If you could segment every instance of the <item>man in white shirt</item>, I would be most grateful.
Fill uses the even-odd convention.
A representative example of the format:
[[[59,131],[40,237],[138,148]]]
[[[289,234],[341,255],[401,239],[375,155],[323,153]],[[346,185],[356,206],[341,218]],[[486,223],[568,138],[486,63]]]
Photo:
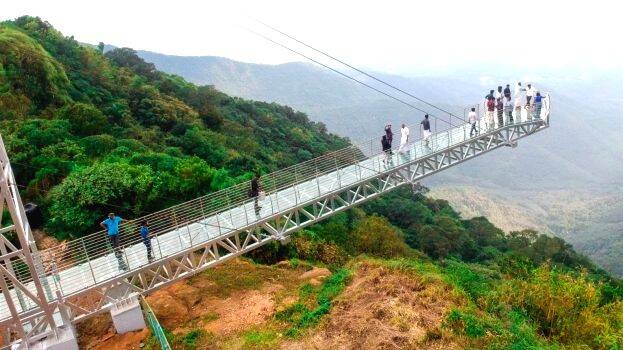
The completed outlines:
[[[471,125],[470,133],[470,137],[473,137],[474,132],[477,136],[478,135],[478,131],[476,126],[478,121],[477,113],[476,112],[474,107],[472,107],[470,112],[468,114],[468,121]]]
[[[504,111],[506,116],[506,120],[505,124],[512,124],[514,123],[513,118],[513,114],[512,116],[513,111],[513,107],[514,107],[512,102],[510,99],[506,99],[504,103]]]
[[[501,99],[503,96],[503,90],[502,86],[498,86],[497,91],[495,91],[494,96],[495,100]]]
[[[527,120],[530,121],[532,120],[532,113],[533,105],[532,105],[536,91],[537,90],[533,88],[531,84],[527,84],[526,97],[526,107],[525,107],[527,115]]]
[[[514,97],[515,117],[514,115],[515,122],[520,123],[521,121],[521,116],[522,112],[523,102],[525,100],[525,96],[524,95],[526,90],[522,87],[521,82],[518,82],[515,88],[514,94],[513,99]]]
[[[532,84],[527,84],[526,97],[526,105],[527,107],[531,106],[531,102],[532,100],[535,95],[536,90],[530,85]]]
[[[408,127],[403,123],[401,129],[401,133],[400,146],[398,150],[399,154],[403,154],[404,152],[409,139],[410,132]]]

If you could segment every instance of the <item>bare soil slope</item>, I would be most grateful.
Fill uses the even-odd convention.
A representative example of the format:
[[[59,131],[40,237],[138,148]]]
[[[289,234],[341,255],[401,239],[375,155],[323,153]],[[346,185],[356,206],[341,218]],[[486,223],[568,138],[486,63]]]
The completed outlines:
[[[274,315],[299,300],[305,289],[320,283],[332,273],[323,268],[292,264],[284,262],[273,266],[258,265],[242,260],[236,260],[152,294],[148,299],[163,326],[176,338],[174,348],[185,349],[425,349],[458,349],[463,347],[460,339],[443,329],[442,324],[450,309],[463,304],[463,298],[448,285],[433,274],[419,273],[380,261],[362,259],[351,264],[352,278],[342,294],[333,300],[331,311],[321,319],[320,323],[294,336],[287,336],[287,326]],[[81,348],[115,350],[153,348],[148,331],[119,335],[114,334],[109,317],[104,315],[84,323],[81,327]]]

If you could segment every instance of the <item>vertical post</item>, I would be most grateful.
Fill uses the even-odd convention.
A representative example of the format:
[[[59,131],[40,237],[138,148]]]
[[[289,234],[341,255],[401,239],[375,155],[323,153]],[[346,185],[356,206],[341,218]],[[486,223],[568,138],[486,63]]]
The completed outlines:
[[[164,257],[162,252],[161,245],[159,238],[158,233],[155,233],[155,237],[154,237],[158,247],[158,250],[160,254],[160,258],[162,259]]]
[[[82,242],[82,246],[85,256],[86,261],[87,259],[87,263],[93,279],[93,283],[96,284],[97,282],[92,265],[89,257],[88,252],[86,249],[86,246],[83,238],[80,238],[81,244]]]
[[[272,173],[273,179],[273,183],[275,187],[275,199],[277,207],[277,212],[281,212],[278,200],[278,196],[279,186],[277,186],[277,183],[275,173]]]
[[[338,181],[338,185],[340,189],[342,187],[338,163],[336,154],[333,154],[334,161],[335,165],[337,179]]]
[[[297,187],[298,189],[298,182],[297,166],[296,164],[292,167],[294,168],[294,172],[295,182],[293,187],[295,198],[295,205],[299,206],[298,205],[299,201],[299,197]]]
[[[314,161],[315,169],[315,176],[317,187],[318,192],[318,196],[321,196],[321,192],[320,185],[319,180],[320,182],[320,175],[318,170],[317,157]]]
[[[177,217],[175,214],[175,210],[171,208],[171,212],[174,220],[175,227],[175,231],[179,241],[180,245],[180,250],[183,249],[183,243],[181,237],[181,235],[179,231],[179,227]]]
[[[249,219],[247,209],[247,202],[246,204],[243,200],[243,203],[242,207],[244,212],[245,220],[246,225],[244,226],[248,226],[249,224]],[[252,204],[254,199],[253,197],[252,199],[248,202]],[[233,210],[230,210],[230,214],[231,214]]]

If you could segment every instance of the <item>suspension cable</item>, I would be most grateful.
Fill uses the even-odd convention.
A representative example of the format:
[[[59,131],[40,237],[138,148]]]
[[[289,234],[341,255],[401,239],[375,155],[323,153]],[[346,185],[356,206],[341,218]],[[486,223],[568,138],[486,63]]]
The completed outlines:
[[[335,57],[326,52],[316,48],[276,28],[257,19],[253,20],[268,28],[302,45],[327,57],[376,81],[386,86],[398,91],[423,103],[427,105],[465,122],[467,122],[464,119],[440,107],[429,102],[391,84],[346,62],[343,60]]]
[[[455,126],[450,122],[445,120],[437,117],[433,115],[427,111],[420,108],[412,104],[390,94],[376,88],[366,83],[340,71],[306,55],[287,46],[249,28],[244,28],[249,32],[285,49],[319,65],[320,65],[346,78],[371,89],[385,96],[397,101],[414,109],[423,113],[427,114],[431,117],[437,119],[446,123],[452,127]]]

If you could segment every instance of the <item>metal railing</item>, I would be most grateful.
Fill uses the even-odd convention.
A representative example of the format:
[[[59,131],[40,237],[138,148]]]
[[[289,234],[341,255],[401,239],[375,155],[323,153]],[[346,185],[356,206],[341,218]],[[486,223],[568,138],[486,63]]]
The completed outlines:
[[[48,300],[54,300],[57,290],[66,296],[78,293],[82,290],[115,277],[125,272],[124,265],[129,271],[149,264],[138,230],[140,221],[147,220],[150,227],[152,250],[156,261],[242,228],[311,200],[351,182],[374,176],[387,170],[379,138],[356,144],[263,176],[259,181],[266,194],[260,216],[254,215],[256,199],[249,197],[250,181],[245,182],[139,218],[123,222],[119,233],[120,247],[114,251],[110,245],[106,232],[102,230],[36,253],[36,258],[41,262],[36,272],[44,282]],[[471,124],[465,124],[434,133],[426,143],[421,136],[408,143],[413,152],[409,157],[416,157],[444,149],[470,138]],[[15,261],[14,268],[19,279],[25,284],[32,280],[27,268]],[[493,125],[480,118],[477,127],[479,132],[501,128],[496,115]],[[23,312],[38,307],[27,299],[18,301],[16,295],[12,295]],[[540,117],[549,123],[549,95],[545,95]],[[514,123],[525,122],[532,119],[531,111],[522,109],[520,118],[514,117]],[[9,316],[6,302],[0,302],[0,320]],[[393,166],[413,160],[396,156]],[[421,128],[417,126],[411,126],[411,136]]]
[[[146,299],[141,295],[141,301],[142,309],[148,325],[150,329],[152,334],[157,340],[160,346],[161,350],[170,350],[172,349],[169,343],[163,328],[162,327],[155,314]]]

